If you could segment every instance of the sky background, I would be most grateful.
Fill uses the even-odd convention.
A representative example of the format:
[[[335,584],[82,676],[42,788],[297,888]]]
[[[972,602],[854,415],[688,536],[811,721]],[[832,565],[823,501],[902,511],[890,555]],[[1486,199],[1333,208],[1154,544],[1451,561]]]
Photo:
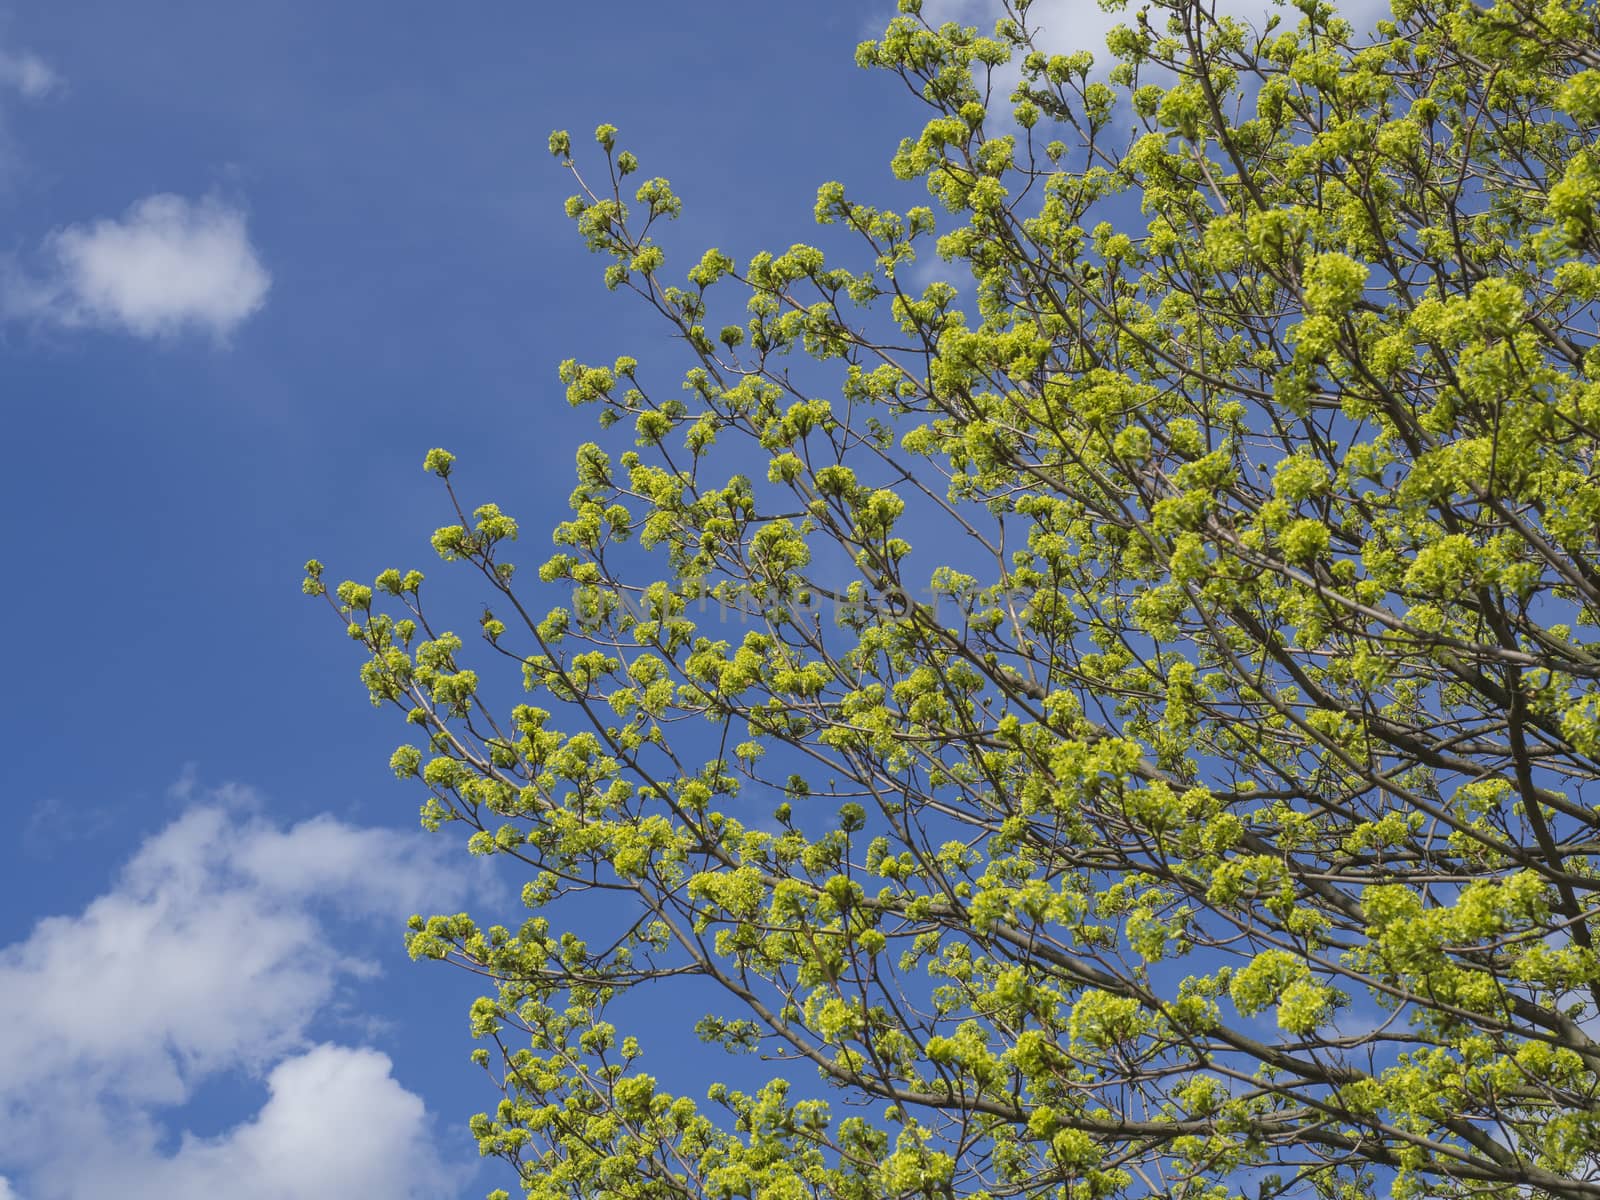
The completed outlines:
[[[39,0],[0,7],[0,404],[4,411],[1,731],[10,831],[0,855],[0,1200],[397,1197],[470,1197],[514,1182],[476,1158],[464,1121],[494,1098],[467,1060],[468,976],[404,959],[401,922],[414,909],[515,913],[507,881],[473,868],[453,841],[416,830],[417,794],[389,778],[385,763],[403,728],[370,708],[355,675],[360,661],[329,615],[299,595],[300,564],[316,555],[336,578],[431,564],[426,535],[446,517],[420,460],[436,444],[458,453],[476,499],[493,497],[524,520],[526,562],[542,558],[543,531],[564,516],[575,447],[592,435],[592,410],[569,411],[554,369],[563,357],[604,361],[660,343],[640,309],[608,294],[560,208],[571,184],[544,149],[549,130],[615,122],[646,173],[672,177],[687,208],[674,242],[747,255],[809,237],[816,185],[838,177],[868,202],[921,203],[889,179],[886,160],[921,115],[893,78],[856,70],[852,48],[893,12],[892,2],[815,0],[804,8],[744,1],[470,4]],[[1112,22],[1091,5],[1052,0],[1036,7],[1060,49],[1095,44]],[[942,0],[934,15],[990,21],[980,0]]]

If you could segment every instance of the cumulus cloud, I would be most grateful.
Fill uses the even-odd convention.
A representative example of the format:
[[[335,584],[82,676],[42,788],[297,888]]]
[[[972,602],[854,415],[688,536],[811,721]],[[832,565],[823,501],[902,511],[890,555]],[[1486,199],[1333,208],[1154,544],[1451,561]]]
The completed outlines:
[[[169,336],[195,328],[223,338],[263,306],[272,280],[249,236],[245,213],[213,198],[192,201],[174,194],[158,194],[137,202],[119,219],[105,219],[58,229],[44,241],[41,273],[13,274],[6,287],[6,306],[13,317],[37,318],[68,327],[99,327],[149,337]]]
[[[391,1060],[376,1050],[311,1043],[310,1026],[350,985],[378,968],[338,945],[352,915],[397,919],[419,906],[456,907],[469,886],[438,840],[319,817],[285,829],[250,813],[235,789],[226,803],[211,794],[137,849],[113,887],[76,914],[46,918],[22,941],[0,949],[0,1163],[31,1200],[102,1194],[182,1200],[220,1195],[307,1200],[361,1193],[419,1197],[439,1195],[444,1174],[430,1142],[424,1102],[393,1077]],[[238,1072],[266,1076],[268,1099],[254,1118],[212,1140],[184,1136],[174,1152],[160,1119],[163,1110],[183,1104],[209,1077]]]
[[[234,860],[240,871],[266,891],[289,895],[311,891],[339,899],[344,912],[361,912],[374,915],[415,911],[429,905],[454,902],[459,896],[461,879],[453,864],[447,865],[438,858],[440,841],[394,830],[356,828],[324,814],[286,830],[265,828],[234,852]],[[383,863],[381,872],[374,874],[368,864]]]
[[[115,1195],[125,1200],[213,1200],[225,1196],[238,1200],[338,1200],[357,1195],[434,1198],[449,1185],[436,1156],[426,1152],[429,1121],[422,1101],[393,1079],[391,1059],[377,1051],[320,1045],[276,1065],[267,1079],[269,1098],[256,1117],[215,1138],[184,1137],[174,1154],[100,1159],[76,1176],[73,1195]]]

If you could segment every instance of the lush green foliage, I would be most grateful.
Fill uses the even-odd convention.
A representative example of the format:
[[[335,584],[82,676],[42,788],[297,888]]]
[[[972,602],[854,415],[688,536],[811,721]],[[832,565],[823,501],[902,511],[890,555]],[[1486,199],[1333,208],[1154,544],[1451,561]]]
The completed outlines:
[[[459,503],[451,455],[428,455],[459,516],[432,539],[441,558],[481,574],[488,608],[475,650],[424,612],[418,573],[307,590],[330,596],[369,657],[364,682],[416,726],[393,769],[427,786],[426,824],[471,830],[470,849],[526,863],[525,913],[499,925],[454,915],[413,922],[412,953],[467,963],[494,983],[471,1017],[503,1102],[474,1123],[483,1151],[510,1160],[528,1197],[1275,1196],[1600,1195],[1600,858],[1600,640],[1600,360],[1595,301],[1600,295],[1600,16],[1591,0],[1402,0],[1373,36],[1306,0],[1253,30],[1193,0],[1158,0],[1112,35],[1113,67],[1039,52],[1016,0],[994,34],[924,24],[913,1],[858,61],[902,78],[932,114],[893,159],[899,177],[925,180],[935,205],[885,212],[824,185],[815,209],[828,243],[735,262],[711,250],[677,283],[654,236],[681,202],[600,128],[604,184],[579,183],[568,210],[615,288],[636,292],[672,329],[652,360],[561,366],[571,402],[594,405],[620,445],[582,447],[571,512],[536,583],[512,575],[512,517]],[[627,996],[676,988],[705,1004],[700,1036],[739,1054],[729,1072],[771,1084],[690,1097],[645,1071],[669,1037]],[[935,251],[973,283],[970,312],[948,284],[910,285]],[[526,684],[525,703],[502,702],[496,671]],[[567,134],[550,149],[578,174]]]

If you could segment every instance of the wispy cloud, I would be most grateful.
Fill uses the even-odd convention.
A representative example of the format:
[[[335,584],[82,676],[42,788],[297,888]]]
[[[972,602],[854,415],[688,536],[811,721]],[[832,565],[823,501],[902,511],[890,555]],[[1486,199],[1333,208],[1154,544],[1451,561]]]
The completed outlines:
[[[29,52],[12,52],[0,48],[0,86],[15,90],[27,99],[39,99],[60,85],[60,78],[52,68],[36,55]],[[0,1191],[0,1200],[4,1200],[4,1193]]]
[[[25,101],[39,100],[60,87],[61,79],[55,70],[36,54],[10,49],[0,44],[0,188],[9,188],[13,177],[24,163],[11,134],[8,108],[13,98],[18,97]],[[6,1200],[4,1194],[0,1192],[0,1200]]]
[[[79,913],[42,919],[27,938],[0,951],[0,1166],[30,1200],[114,1193],[136,1200],[206,1200],[225,1193],[251,1200],[328,1200],[357,1193],[422,1198],[441,1194],[447,1173],[433,1147],[424,1102],[395,1079],[389,1057],[371,1048],[317,1044],[308,1036],[314,1022],[375,967],[339,945],[344,918],[369,915],[394,920],[425,904],[449,908],[463,901],[469,880],[434,839],[321,817],[286,828],[251,815],[234,788],[229,802],[209,793],[139,848],[112,887]],[[160,1115],[186,1102],[207,1079],[239,1071],[265,1076],[269,1097],[254,1117],[213,1139],[183,1135],[174,1150]],[[0,1176],[0,1200],[11,1195]]]
[[[116,809],[110,804],[71,803],[54,795],[36,804],[22,827],[21,844],[26,853],[36,859],[49,860],[64,852],[68,848],[104,836],[114,828],[116,823]],[[0,1200],[5,1200],[4,1194],[0,1192]]]
[[[127,332],[142,337],[168,337],[194,328],[224,338],[263,306],[272,280],[250,238],[245,213],[211,197],[195,202],[174,194],[158,194],[137,202],[121,217],[60,228],[46,239],[35,271],[13,269],[4,286],[4,306],[10,317],[42,320],[65,327],[95,327]]]

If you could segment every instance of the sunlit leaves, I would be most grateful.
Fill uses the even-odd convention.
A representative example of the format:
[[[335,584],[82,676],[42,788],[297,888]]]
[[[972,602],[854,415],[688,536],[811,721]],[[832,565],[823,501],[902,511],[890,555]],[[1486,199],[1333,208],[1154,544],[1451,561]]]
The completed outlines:
[[[566,211],[612,289],[634,293],[672,335],[645,355],[558,367],[569,401],[596,411],[604,439],[576,449],[576,485],[534,583],[512,586],[529,514],[465,499],[453,456],[426,455],[451,504],[432,547],[455,570],[477,570],[487,605],[434,627],[415,571],[329,585],[313,561],[303,583],[365,648],[364,686],[410,724],[391,769],[425,791],[424,824],[463,830],[468,850],[516,864],[527,914],[515,929],[448,914],[412,923],[412,953],[462,962],[494,982],[470,1016],[503,1102],[472,1125],[481,1150],[513,1163],[526,1196],[798,1197],[1236,1195],[1590,1196],[1599,1170],[1596,913],[1600,750],[1600,381],[1594,7],[1576,0],[1405,0],[1370,39],[1312,0],[1256,29],[1188,0],[1159,0],[1112,32],[1109,60],[1047,52],[1019,2],[992,31],[928,24],[912,0],[856,61],[907,83],[920,107],[890,165],[930,199],[897,212],[828,182],[815,195],[820,238],[746,256],[679,247],[665,232],[685,200],[603,124],[592,179],[562,132],[549,145],[577,181]],[[671,1031],[617,1028],[626,991],[699,987],[698,1035],[781,1078],[693,1103],[636,1062]],[[911,284],[936,252],[949,279]],[[815,1072],[848,1106],[811,1096]]]

